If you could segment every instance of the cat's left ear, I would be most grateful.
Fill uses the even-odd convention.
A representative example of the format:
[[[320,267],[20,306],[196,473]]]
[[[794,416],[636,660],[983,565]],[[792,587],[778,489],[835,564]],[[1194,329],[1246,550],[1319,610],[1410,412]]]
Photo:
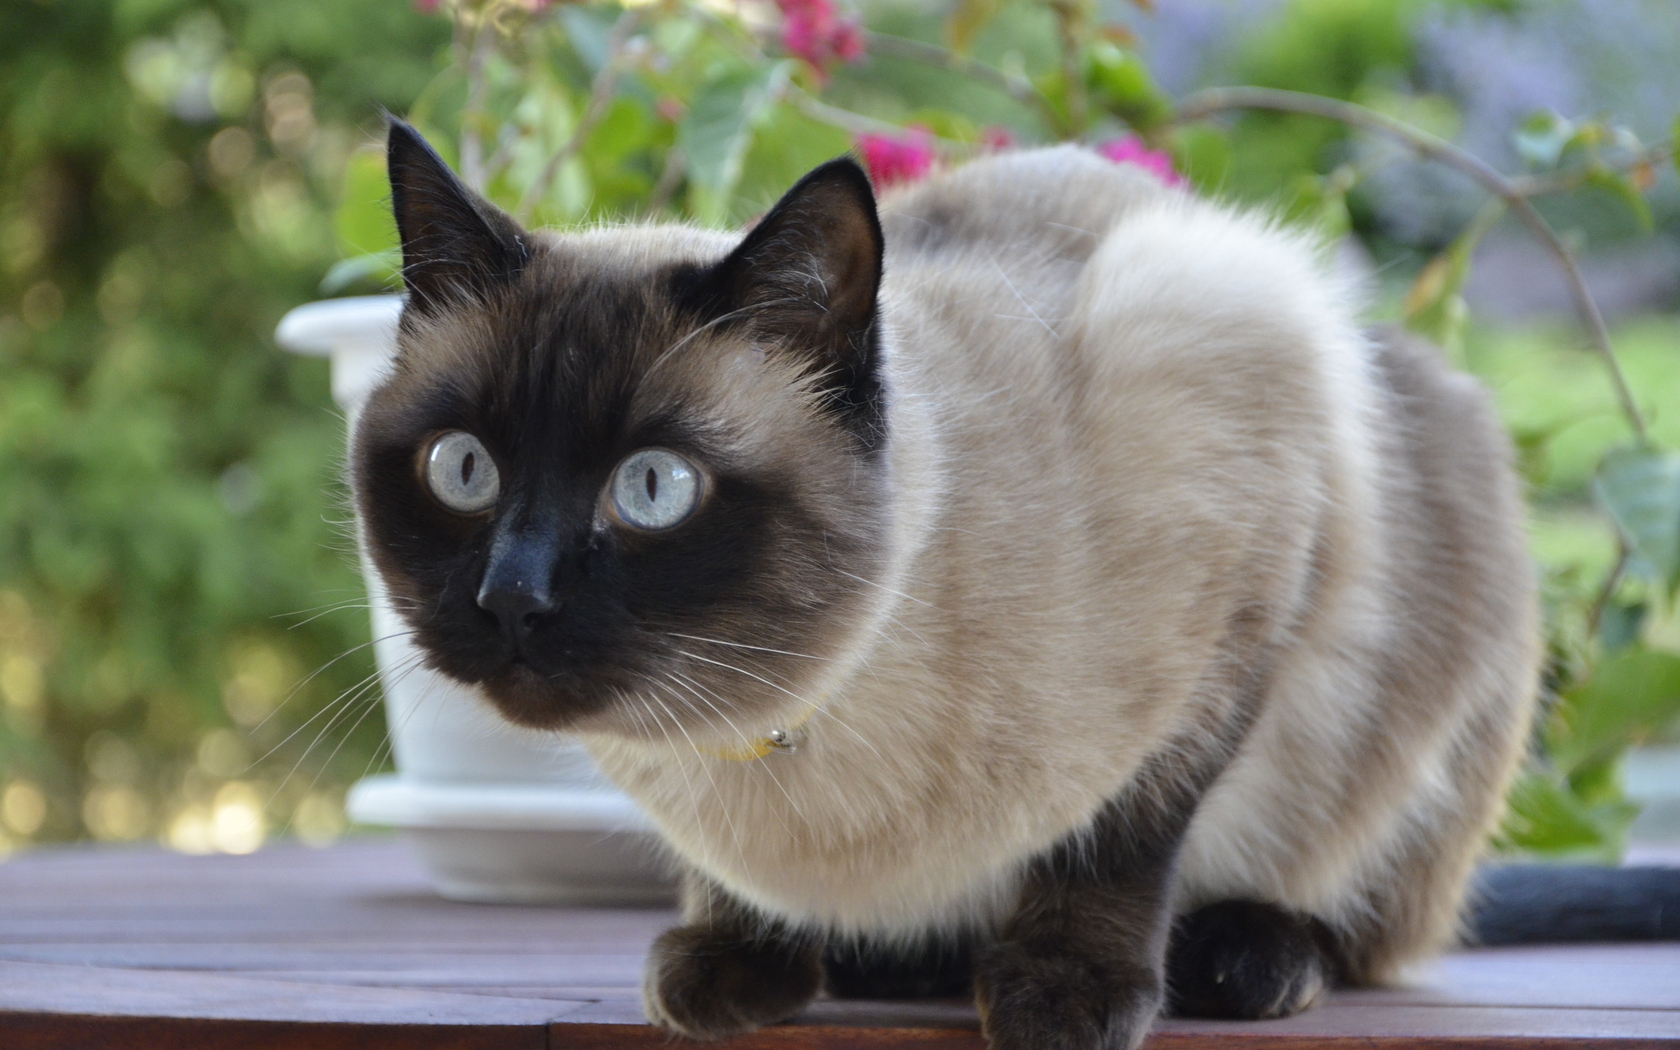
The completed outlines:
[[[711,272],[712,309],[740,315],[742,322],[793,352],[811,355],[818,370],[838,381],[832,386],[838,407],[850,413],[879,411],[877,300],[882,271],[884,241],[870,181],[860,166],[850,158],[840,158],[812,170],[771,209],[728,257]]]
[[[518,273],[527,260],[521,229],[513,219],[464,185],[415,129],[398,119],[388,118],[387,161],[393,211],[402,246],[402,275],[412,303],[429,312],[470,301],[482,302]]]

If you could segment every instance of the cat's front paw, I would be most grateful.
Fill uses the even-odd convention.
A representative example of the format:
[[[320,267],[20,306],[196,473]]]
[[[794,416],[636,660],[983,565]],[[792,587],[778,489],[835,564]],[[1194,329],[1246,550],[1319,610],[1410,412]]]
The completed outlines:
[[[1004,942],[989,948],[975,964],[975,992],[984,1032],[991,1050],[1133,1050],[1144,1040],[1160,1010],[1163,996],[1161,974],[1136,966],[1096,961],[1071,952],[1039,948],[1019,942]]]
[[[683,926],[669,929],[653,943],[643,981],[643,1010],[649,1022],[704,1041],[722,1039],[795,1016],[817,993],[822,976],[820,950],[776,941],[750,940],[702,926]]]
[[[1322,996],[1335,977],[1333,935],[1320,921],[1270,904],[1250,901],[1226,901],[1203,907],[1177,921],[1167,959],[1173,1011],[1181,1016],[1233,1019],[1265,1019],[1283,1017],[1308,1008]]]

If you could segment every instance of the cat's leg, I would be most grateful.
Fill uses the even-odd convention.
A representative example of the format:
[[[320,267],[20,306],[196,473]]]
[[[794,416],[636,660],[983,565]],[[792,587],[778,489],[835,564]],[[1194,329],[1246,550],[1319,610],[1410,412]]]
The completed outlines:
[[[1167,962],[1168,995],[1171,1012],[1183,1016],[1229,1019],[1261,1019],[1285,1016],[1310,1007],[1337,980],[1340,968],[1335,933],[1321,920],[1270,904],[1253,901],[1226,901],[1205,906],[1179,919],[1174,927]]]
[[[999,941],[976,955],[974,990],[991,1050],[1131,1050],[1143,1040],[1162,1006],[1164,991],[1163,967],[1170,923],[1175,856],[1205,779],[1179,770],[1146,773],[1104,810],[1090,829],[1034,861],[1028,870],[1019,911],[1006,923]]]
[[[822,939],[788,929],[783,923],[762,916],[697,873],[686,873],[683,884],[684,924],[665,931],[652,945],[643,980],[643,1010],[649,1022],[697,1039],[721,1039],[793,1017],[817,995],[822,979]]]

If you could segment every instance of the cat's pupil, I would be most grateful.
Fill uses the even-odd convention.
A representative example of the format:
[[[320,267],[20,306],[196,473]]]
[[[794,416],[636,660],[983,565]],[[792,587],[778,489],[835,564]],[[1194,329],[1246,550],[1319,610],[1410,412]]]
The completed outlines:
[[[649,468],[646,474],[646,489],[650,502],[656,500],[657,488],[657,474],[655,469]]]
[[[472,475],[474,469],[476,457],[476,453],[468,452],[464,457],[461,464],[461,481],[464,486],[468,484]]]

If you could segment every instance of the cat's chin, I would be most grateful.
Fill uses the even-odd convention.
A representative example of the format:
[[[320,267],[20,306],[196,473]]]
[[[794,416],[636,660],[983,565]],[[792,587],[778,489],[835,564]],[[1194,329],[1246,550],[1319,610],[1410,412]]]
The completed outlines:
[[[570,692],[526,663],[516,662],[500,673],[479,683],[481,691],[507,721],[525,728],[549,730],[568,730],[597,714],[606,706],[606,702]]]

